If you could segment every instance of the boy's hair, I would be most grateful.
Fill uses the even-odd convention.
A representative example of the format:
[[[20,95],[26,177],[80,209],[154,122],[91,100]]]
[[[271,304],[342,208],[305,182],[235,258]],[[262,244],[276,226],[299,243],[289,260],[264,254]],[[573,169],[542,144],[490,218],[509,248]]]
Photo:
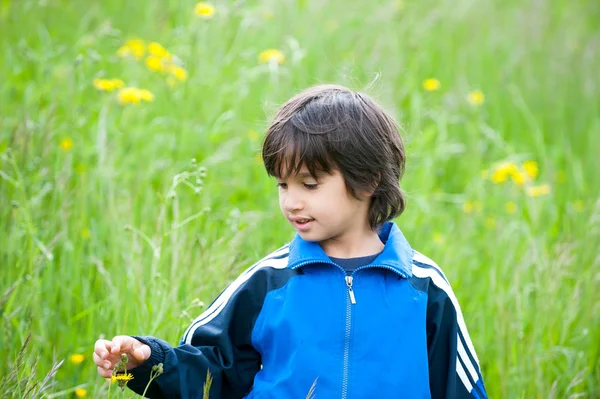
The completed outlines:
[[[319,85],[305,90],[289,100],[280,108],[268,129],[262,150],[263,161],[269,175],[284,179],[299,172],[304,164],[313,177],[317,178],[320,173],[331,173],[335,170],[339,170],[344,179],[349,193],[358,199],[357,192],[372,192],[368,215],[369,223],[372,229],[401,214],[405,207],[405,199],[399,185],[405,166],[405,152],[398,128],[392,118],[368,96],[337,85]]]

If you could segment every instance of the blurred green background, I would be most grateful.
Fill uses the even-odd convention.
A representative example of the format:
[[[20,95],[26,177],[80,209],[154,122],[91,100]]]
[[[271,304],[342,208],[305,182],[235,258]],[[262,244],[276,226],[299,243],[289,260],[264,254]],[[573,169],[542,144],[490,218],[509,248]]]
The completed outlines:
[[[600,239],[600,78],[600,3],[594,1],[522,0],[359,1],[315,0],[218,1],[202,5],[192,1],[59,1],[0,0],[0,382],[3,397],[25,398],[36,392],[42,397],[105,397],[107,385],[98,377],[91,356],[95,339],[120,334],[151,334],[177,344],[186,327],[225,286],[250,264],[289,240],[294,233],[278,212],[276,181],[267,178],[258,156],[265,127],[277,106],[302,89],[318,83],[338,83],[369,93],[402,124],[408,159],[403,185],[409,208],[397,221],[414,248],[432,258],[444,269],[461,304],[491,398],[600,398],[600,260],[597,249]],[[42,382],[50,371],[52,387]]]

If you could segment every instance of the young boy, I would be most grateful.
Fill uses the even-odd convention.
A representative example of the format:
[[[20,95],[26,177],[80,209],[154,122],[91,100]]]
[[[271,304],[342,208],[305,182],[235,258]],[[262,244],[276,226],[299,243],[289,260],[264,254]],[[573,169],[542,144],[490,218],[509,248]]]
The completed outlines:
[[[281,211],[298,233],[292,241],[244,271],[189,327],[177,348],[158,338],[121,336],[96,342],[94,356],[100,376],[109,377],[122,352],[129,355],[129,366],[134,376],[128,387],[141,394],[148,382],[152,366],[163,363],[165,372],[152,382],[146,396],[153,398],[201,398],[208,369],[213,377],[210,398],[306,398],[311,390],[319,398],[486,398],[480,368],[458,304],[450,286],[440,268],[428,258],[412,249],[396,224],[389,221],[404,211],[405,203],[399,184],[405,165],[404,147],[394,121],[368,97],[340,86],[324,85],[305,90],[281,107],[269,129],[261,152],[268,174],[277,178]]]

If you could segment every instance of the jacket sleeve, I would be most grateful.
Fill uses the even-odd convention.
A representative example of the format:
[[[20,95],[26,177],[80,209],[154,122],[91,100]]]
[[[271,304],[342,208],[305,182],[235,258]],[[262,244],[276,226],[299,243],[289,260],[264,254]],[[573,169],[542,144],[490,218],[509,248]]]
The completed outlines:
[[[198,317],[188,329],[178,347],[173,347],[166,342],[157,338],[144,336],[136,338],[150,346],[152,352],[150,359],[140,366],[132,370],[134,379],[128,385],[132,390],[141,395],[149,381],[152,367],[163,362],[163,374],[154,380],[146,393],[146,397],[159,399],[166,398],[201,398],[208,370],[213,378],[210,391],[210,398],[243,398],[252,388],[255,375],[261,368],[261,358],[251,342],[252,331],[269,286],[264,270],[247,275],[248,271],[243,274],[221,293],[203,314]]]
[[[487,397],[477,358],[463,320],[461,311],[457,301],[445,277],[440,276],[436,280],[437,284],[431,281],[428,288],[427,331],[430,385],[431,399],[486,399]]]

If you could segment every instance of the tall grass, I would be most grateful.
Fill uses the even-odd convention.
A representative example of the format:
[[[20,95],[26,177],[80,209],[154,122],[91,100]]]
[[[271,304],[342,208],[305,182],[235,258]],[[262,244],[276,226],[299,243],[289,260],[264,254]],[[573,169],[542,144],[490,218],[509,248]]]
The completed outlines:
[[[275,107],[300,90],[315,83],[334,82],[368,91],[402,123],[409,161],[403,185],[409,199],[407,211],[397,221],[413,246],[441,264],[452,283],[477,350],[490,397],[591,398],[600,396],[600,298],[597,247],[600,235],[600,162],[596,156],[600,145],[599,85],[600,7],[593,2],[467,0],[354,2],[324,0],[217,2],[213,19],[200,19],[193,14],[194,1],[0,1],[0,313],[0,377],[26,371],[40,384],[50,370],[56,371],[52,397],[73,396],[76,386],[96,398],[106,392],[90,357],[94,340],[119,334],[152,334],[176,343],[188,324],[221,289],[248,265],[291,238],[292,232],[277,210],[275,183],[267,178],[257,159],[262,132]],[[141,61],[115,56],[118,48],[131,37],[159,42],[184,62],[190,77],[173,87]],[[495,184],[481,174],[503,160],[518,163],[534,159],[540,168],[534,184],[549,184],[551,194],[533,198],[512,182]],[[154,102],[120,106],[112,93],[98,92],[91,84],[96,77],[118,78],[154,93]],[[258,53],[272,47],[284,52],[287,61],[277,68],[258,63]],[[482,90],[486,102],[476,107],[465,101],[470,90]],[[438,91],[426,92],[421,82],[434,77],[442,84]],[[18,353],[26,340],[32,357],[24,363]],[[86,354],[84,362],[70,361],[72,354]]]

